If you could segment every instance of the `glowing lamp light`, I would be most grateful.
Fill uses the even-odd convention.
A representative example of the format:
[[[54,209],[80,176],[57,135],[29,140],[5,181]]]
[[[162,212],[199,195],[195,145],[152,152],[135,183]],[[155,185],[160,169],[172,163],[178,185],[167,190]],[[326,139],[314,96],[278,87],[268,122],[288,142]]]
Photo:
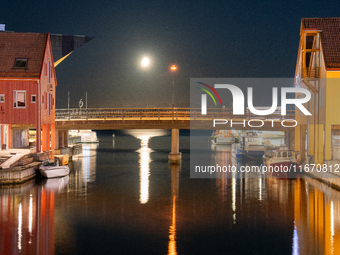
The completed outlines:
[[[171,71],[176,71],[177,70],[177,66],[175,65],[173,65],[170,67]]]
[[[142,59],[141,65],[144,67],[148,66],[149,64],[149,59],[145,57]]]

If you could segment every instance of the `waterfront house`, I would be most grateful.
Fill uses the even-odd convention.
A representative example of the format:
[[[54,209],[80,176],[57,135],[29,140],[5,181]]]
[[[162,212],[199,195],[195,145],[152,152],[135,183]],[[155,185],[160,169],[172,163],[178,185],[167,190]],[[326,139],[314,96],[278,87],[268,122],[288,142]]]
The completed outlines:
[[[57,85],[51,43],[50,34],[46,33],[18,33],[14,32],[0,31],[0,126],[1,134],[0,139],[1,149],[27,147],[29,144],[29,129],[36,129],[36,152],[45,151],[55,148],[55,88]]]
[[[317,164],[327,163],[330,166],[340,159],[340,81],[340,43],[340,18],[303,18],[301,22],[300,33],[300,41],[296,66],[295,79],[295,86],[306,88],[311,92],[311,100],[305,106],[312,115],[307,117],[298,109],[295,110],[295,117],[299,124],[295,127],[295,150],[300,152],[301,159],[303,160],[307,158]],[[297,94],[297,98],[305,96]]]

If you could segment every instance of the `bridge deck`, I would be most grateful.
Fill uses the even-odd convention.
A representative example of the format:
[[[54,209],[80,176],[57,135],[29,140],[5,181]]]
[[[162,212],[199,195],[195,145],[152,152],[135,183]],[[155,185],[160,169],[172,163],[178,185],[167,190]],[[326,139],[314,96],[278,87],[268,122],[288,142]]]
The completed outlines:
[[[118,129],[212,129],[212,123],[213,119],[224,119],[238,121],[260,119],[264,121],[264,126],[256,129],[259,130],[269,130],[292,131],[294,127],[284,127],[280,124],[282,120],[294,119],[294,111],[287,111],[288,115],[284,116],[277,113],[267,116],[257,116],[247,111],[244,116],[232,116],[232,109],[208,109],[207,115],[201,115],[200,109],[182,108],[161,108],[157,109],[143,108],[113,108],[109,109],[89,109],[85,110],[73,109],[56,109],[56,129],[93,129],[97,130]],[[233,126],[227,125],[216,125],[216,129],[229,129],[250,130],[255,129],[249,126],[235,125]],[[272,122],[273,118],[276,120]]]

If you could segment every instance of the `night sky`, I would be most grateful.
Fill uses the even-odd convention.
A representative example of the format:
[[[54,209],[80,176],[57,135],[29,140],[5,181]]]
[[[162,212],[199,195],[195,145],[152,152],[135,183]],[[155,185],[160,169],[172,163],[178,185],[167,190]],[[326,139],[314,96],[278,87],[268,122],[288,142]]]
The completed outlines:
[[[101,0],[91,1],[54,0],[40,1],[16,1],[2,2],[0,10],[0,23],[6,24],[6,30],[18,32],[48,32],[56,34],[85,35],[97,37],[75,51],[56,68],[58,85],[57,90],[57,108],[67,108],[67,91],[71,96],[71,107],[77,107],[80,97],[85,101],[85,92],[88,91],[88,107],[171,107],[172,83],[170,65],[174,62],[179,66],[175,76],[175,105],[179,107],[189,107],[189,90],[190,78],[202,77],[206,78],[215,77],[294,77],[298,46],[301,18],[314,17],[336,17],[340,15],[340,5],[338,1],[192,1],[105,1]],[[141,68],[140,62],[145,55],[151,59],[151,65],[146,69]]]

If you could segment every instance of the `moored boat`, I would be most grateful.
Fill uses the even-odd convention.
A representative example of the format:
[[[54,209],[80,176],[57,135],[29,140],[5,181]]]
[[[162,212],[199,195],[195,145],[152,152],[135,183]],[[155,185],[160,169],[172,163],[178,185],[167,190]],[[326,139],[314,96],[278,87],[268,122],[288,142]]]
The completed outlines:
[[[231,130],[217,130],[215,131],[214,131],[211,137],[212,144],[220,145],[223,144],[232,144],[236,142],[236,138],[233,135]]]
[[[46,166],[40,165],[39,168],[39,170],[42,176],[46,178],[53,178],[62,177],[68,175],[69,175],[69,167],[65,165],[65,166],[50,165]]]
[[[69,132],[69,136],[72,137],[72,136],[76,137],[80,137],[80,142],[83,143],[96,143],[100,142],[98,141],[96,132],[95,132],[91,130],[70,130]]]
[[[295,177],[300,172],[295,155],[295,152],[288,149],[285,145],[281,145],[280,149],[272,151],[273,152],[268,153],[264,159],[267,166],[267,172],[274,176],[274,177],[287,178]]]
[[[241,136],[240,143],[236,144],[233,144],[232,149],[232,155],[238,160],[261,160],[263,156],[264,152],[264,146],[262,142],[262,138],[258,136],[256,132],[252,132],[248,133],[244,134],[246,135]]]

